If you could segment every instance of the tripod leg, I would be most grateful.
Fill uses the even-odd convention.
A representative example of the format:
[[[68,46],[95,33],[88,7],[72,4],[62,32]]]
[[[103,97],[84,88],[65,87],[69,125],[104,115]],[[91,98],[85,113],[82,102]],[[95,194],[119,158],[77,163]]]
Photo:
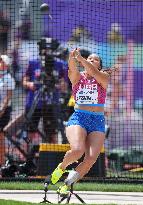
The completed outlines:
[[[66,197],[62,197],[60,201],[59,199],[58,201],[59,204],[66,199],[68,198],[65,196]],[[59,198],[59,194],[58,197]]]
[[[53,203],[47,200],[47,196],[46,196],[42,199],[45,199],[41,202],[39,203],[51,203],[49,204]]]
[[[68,204],[71,198],[72,193],[70,191],[70,193],[67,199],[67,202]]]
[[[9,135],[9,134],[4,135],[6,136],[9,141],[10,139],[10,142],[14,145],[15,145],[16,148],[22,153],[24,157],[27,157],[27,154],[24,149],[21,148],[20,143],[16,141],[10,136]]]
[[[61,133],[62,139],[62,143],[65,144],[67,143],[67,140],[65,132],[65,127],[63,122],[64,118],[63,120],[63,115],[61,110],[61,106],[59,105],[58,109],[59,109],[57,113],[58,115],[58,127]]]
[[[72,194],[76,196],[76,197],[81,203],[86,204],[82,198],[77,194],[73,192],[73,184],[71,184],[71,189],[70,190],[71,196]]]
[[[47,195],[48,187],[48,183],[47,182],[43,185],[45,186],[44,193],[45,191],[44,197],[42,202],[39,203],[50,203],[51,205],[51,202],[47,200]],[[48,179],[47,180],[48,182]]]
[[[48,175],[45,179],[44,184],[47,184],[45,183],[50,184],[51,182],[51,174],[49,177]]]
[[[63,114],[61,108],[61,106],[59,106],[58,118],[59,118],[58,122],[58,126],[62,137],[62,144],[66,144],[67,142],[67,140],[65,132],[65,126],[63,122],[64,120]]]
[[[76,197],[81,203],[86,204],[84,201],[78,194],[74,193],[73,193]]]

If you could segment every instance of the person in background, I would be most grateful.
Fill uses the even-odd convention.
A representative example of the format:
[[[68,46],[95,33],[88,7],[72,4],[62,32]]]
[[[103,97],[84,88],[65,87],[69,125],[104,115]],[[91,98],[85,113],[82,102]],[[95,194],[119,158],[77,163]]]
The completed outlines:
[[[68,41],[65,46],[67,45],[70,50],[73,48],[78,47],[80,47],[81,50],[87,50],[92,53],[97,49],[97,45],[92,34],[88,29],[86,26],[82,25],[78,25],[77,27],[73,28],[70,39]]]
[[[40,90],[42,85],[44,90],[41,96],[38,97],[37,103],[32,115],[31,122],[29,123],[28,134],[30,139],[34,142],[37,136],[39,136],[38,131],[39,131],[38,127],[41,117],[43,121],[43,126],[44,134],[42,136],[42,142],[54,143],[58,143],[58,129],[62,129],[64,128],[59,128],[58,119],[62,118],[60,108],[62,102],[63,104],[63,98],[65,94],[66,96],[67,90],[67,81],[65,73],[67,68],[65,68],[66,64],[60,59],[48,54],[46,57],[46,64],[44,68],[39,60],[34,60],[29,62],[28,68],[23,79],[23,85],[27,92],[26,103],[26,113],[28,113],[32,108],[33,101],[35,100],[36,93]],[[48,48],[47,51],[48,53],[50,48]],[[39,143],[41,140],[38,140]]]
[[[6,55],[0,55],[0,165],[4,164],[5,162],[5,139],[3,130],[10,120],[12,110],[12,106],[11,103],[13,91],[15,88],[15,82],[9,71],[10,65],[10,58]]]
[[[110,116],[113,112],[115,112],[119,111],[120,107],[119,105],[120,103],[120,98],[121,98],[125,95],[124,91],[125,92],[123,88],[124,88],[123,75],[123,65],[126,63],[127,59],[126,55],[122,55],[118,56],[115,62],[115,63],[110,69],[106,69],[106,73],[107,72],[111,75],[109,85],[107,90],[107,94],[105,106],[105,112],[106,116]]]
[[[112,30],[108,31],[107,36],[107,42],[110,43],[124,43],[124,39],[121,31],[121,27],[119,23],[112,23],[111,25],[111,29]]]

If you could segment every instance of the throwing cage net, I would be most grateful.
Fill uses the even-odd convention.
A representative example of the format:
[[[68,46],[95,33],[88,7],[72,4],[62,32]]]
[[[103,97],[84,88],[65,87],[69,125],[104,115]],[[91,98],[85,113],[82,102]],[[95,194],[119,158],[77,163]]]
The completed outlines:
[[[106,137],[105,142],[97,161],[84,179],[88,180],[124,178],[125,179],[142,179],[143,167],[143,94],[142,90],[143,84],[143,64],[142,60],[143,56],[142,13],[143,5],[143,1],[121,0],[55,0],[8,0],[4,1],[0,0],[0,112],[0,154],[1,178],[19,177],[23,177],[27,178],[32,177],[43,178],[51,173],[56,166],[61,162],[65,153],[69,149],[69,145],[65,135],[65,125],[74,110],[74,102],[71,91],[71,85],[69,81],[67,73],[68,67],[68,56],[70,51],[75,48],[80,48],[82,56],[86,58],[91,53],[96,53],[101,57],[103,64],[103,69],[111,69],[118,65],[119,69],[112,73],[110,77],[110,83],[107,90],[107,97],[105,107],[106,129]],[[3,60],[6,66],[2,68]]]

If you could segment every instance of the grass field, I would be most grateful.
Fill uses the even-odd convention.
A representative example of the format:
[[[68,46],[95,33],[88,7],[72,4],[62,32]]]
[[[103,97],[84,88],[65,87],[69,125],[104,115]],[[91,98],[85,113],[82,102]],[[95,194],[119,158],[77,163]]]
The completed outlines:
[[[21,202],[9,200],[1,200],[0,198],[0,205],[37,205],[37,203]],[[107,204],[110,205],[117,205],[115,204]],[[57,204],[52,204],[55,205],[59,205]],[[105,204],[101,204],[99,205],[103,205]],[[99,204],[94,204],[97,205]],[[89,203],[88,205],[90,205]],[[93,203],[92,205],[94,205]],[[76,205],[77,205],[77,204],[76,203]]]
[[[74,187],[75,190],[80,191],[93,191],[118,192],[143,192],[143,188],[142,184],[127,184],[121,183],[123,184],[109,183],[110,184],[102,183],[77,183]],[[0,182],[0,189],[5,190],[43,190],[44,188],[44,184],[39,182]],[[58,188],[55,186],[50,185],[49,188],[51,190],[55,190]],[[60,184],[59,182],[57,186],[61,185]]]

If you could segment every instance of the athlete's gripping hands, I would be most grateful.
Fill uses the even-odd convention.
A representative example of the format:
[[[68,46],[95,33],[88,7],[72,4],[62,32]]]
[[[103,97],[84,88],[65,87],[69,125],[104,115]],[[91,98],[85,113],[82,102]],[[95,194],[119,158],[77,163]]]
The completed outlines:
[[[72,85],[73,94],[75,102],[75,111],[72,115],[67,123],[66,130],[66,135],[70,145],[70,150],[66,152],[63,160],[52,174],[51,180],[54,185],[57,182],[65,171],[66,167],[79,159],[84,155],[83,161],[73,170],[69,174],[67,178],[63,187],[60,187],[58,191],[62,194],[67,194],[68,186],[82,178],[90,169],[96,161],[99,154],[104,143],[105,135],[105,125],[104,110],[104,106],[106,95],[106,90],[108,85],[109,79],[109,75],[106,71],[102,71],[102,62],[100,58],[97,54],[92,54],[86,59],[82,57],[80,53],[80,49],[75,49],[70,52],[68,64],[69,66],[68,75]],[[77,65],[77,61],[81,64],[83,68],[83,72],[79,72]]]

